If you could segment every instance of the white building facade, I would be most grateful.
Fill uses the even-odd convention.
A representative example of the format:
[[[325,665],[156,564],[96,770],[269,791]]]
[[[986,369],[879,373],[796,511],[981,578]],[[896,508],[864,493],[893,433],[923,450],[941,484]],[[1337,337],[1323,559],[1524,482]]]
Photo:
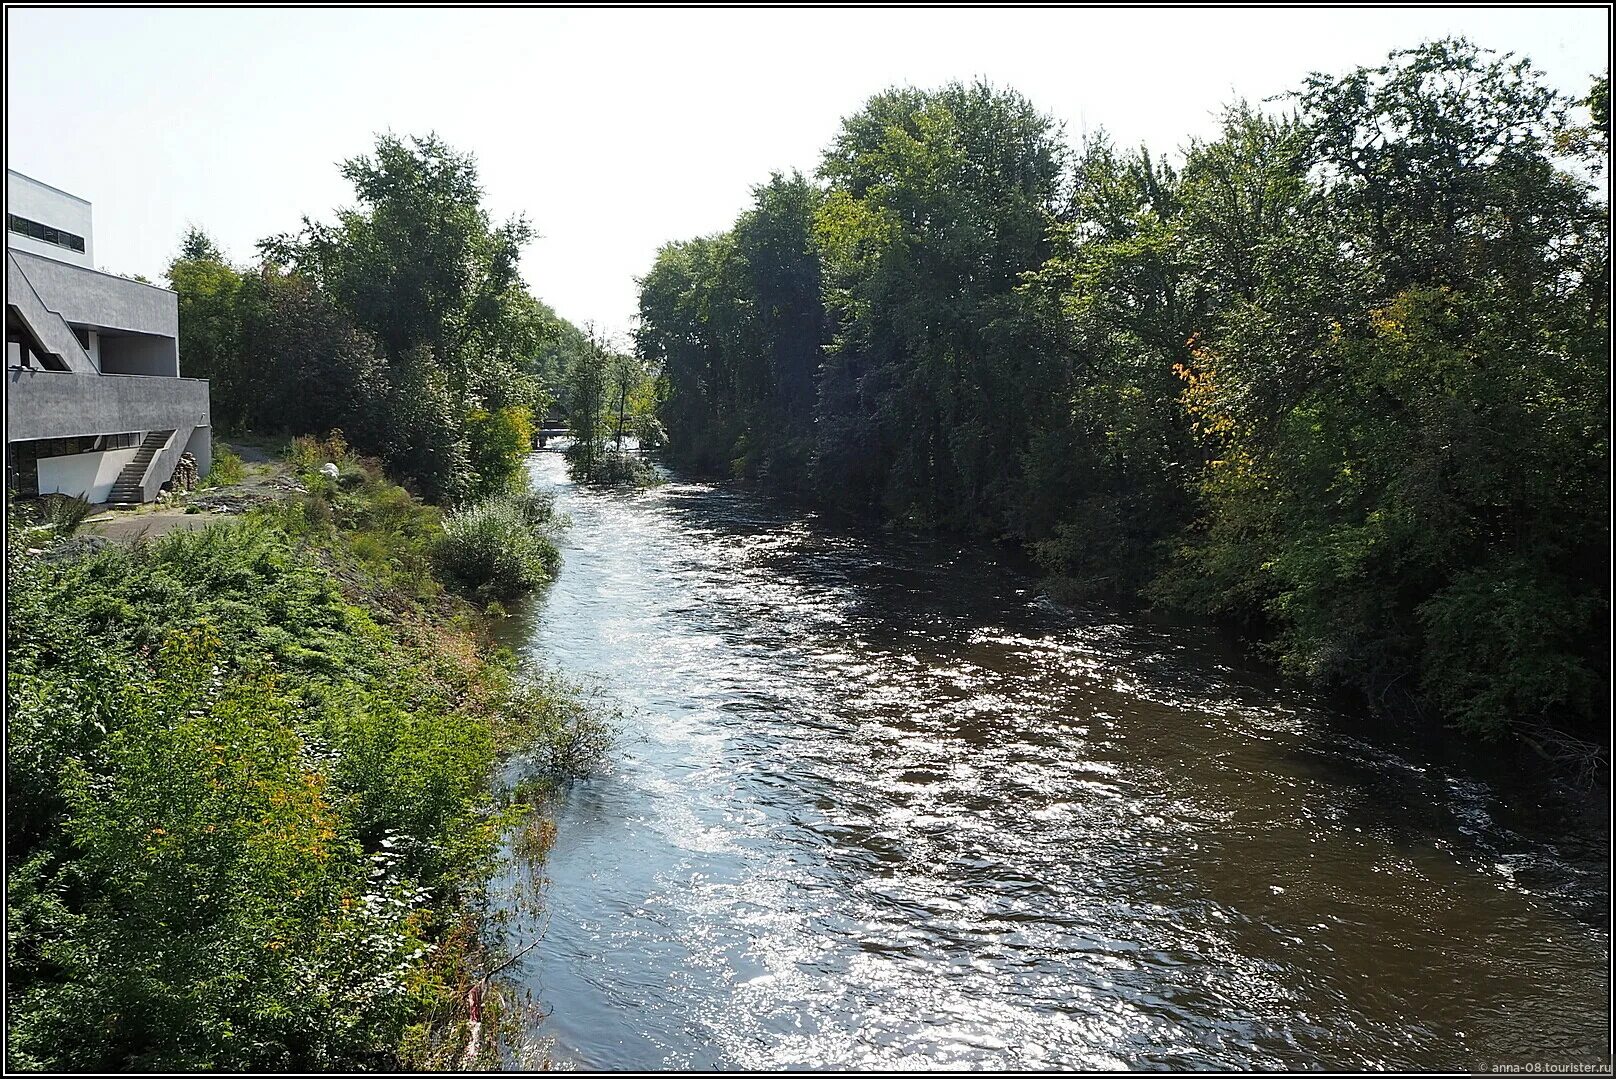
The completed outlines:
[[[7,481],[21,497],[59,493],[84,496],[93,502],[135,503],[153,500],[171,478],[183,452],[191,453],[201,474],[211,465],[211,425],[207,381],[180,378],[177,295],[169,290],[94,269],[90,202],[8,169],[7,176],[6,357]]]

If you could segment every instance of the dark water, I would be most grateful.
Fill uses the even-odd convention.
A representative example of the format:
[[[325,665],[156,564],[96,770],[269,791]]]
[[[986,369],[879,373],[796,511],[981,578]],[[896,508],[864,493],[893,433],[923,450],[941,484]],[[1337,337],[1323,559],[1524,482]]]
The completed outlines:
[[[613,772],[571,788],[559,808],[541,944],[529,957],[526,980],[553,1013],[541,1026],[559,1060],[583,1067],[1410,1068],[1470,1070],[1504,1064],[1609,1062],[1608,833],[1539,818],[1505,784],[1349,736],[1343,719],[1225,664],[1192,633],[1161,630],[1055,606],[1000,554],[899,537],[856,538],[740,490],[676,483],[638,494],[583,492],[568,484],[558,455],[538,454],[532,468],[573,519],[560,580],[517,624],[532,651],[574,674],[603,677],[632,712]]]

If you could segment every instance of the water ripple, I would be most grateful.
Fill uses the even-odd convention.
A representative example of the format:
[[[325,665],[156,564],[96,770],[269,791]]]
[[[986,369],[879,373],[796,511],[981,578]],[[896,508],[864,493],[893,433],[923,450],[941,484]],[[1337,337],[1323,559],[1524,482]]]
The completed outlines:
[[[633,724],[614,772],[568,792],[548,873],[546,940],[527,967],[562,1059],[593,1068],[1466,1068],[1477,1060],[1607,1060],[1609,936],[1585,914],[1608,906],[1608,836],[1581,833],[1556,846],[1512,822],[1492,784],[1358,737],[1340,717],[1224,663],[1194,636],[1059,607],[997,555],[897,536],[861,540],[729,487],[673,482],[643,493],[583,492],[566,483],[557,454],[540,454],[533,467],[573,519],[562,576],[525,622],[526,647],[576,673],[605,679],[630,708]]]

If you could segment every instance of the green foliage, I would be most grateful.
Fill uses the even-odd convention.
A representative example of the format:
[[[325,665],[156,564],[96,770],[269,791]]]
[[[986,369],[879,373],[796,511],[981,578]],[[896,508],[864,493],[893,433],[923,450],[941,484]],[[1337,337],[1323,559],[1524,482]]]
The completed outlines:
[[[607,422],[606,414],[610,357],[604,342],[591,333],[585,350],[574,356],[567,372],[567,388],[565,396],[568,412],[568,427],[572,442],[568,452],[568,460],[577,476],[588,477],[593,471],[595,462],[606,439]]]
[[[94,511],[94,506],[82,495],[67,495],[58,492],[46,495],[39,500],[37,513],[40,524],[47,526],[58,536],[64,537],[74,535],[83,523]]]
[[[169,286],[178,294],[181,373],[186,377],[210,380],[211,413],[217,425],[238,429],[246,418],[244,406],[248,394],[247,379],[239,352],[244,343],[241,300],[242,275],[227,263],[222,253],[207,235],[193,226],[182,239],[181,250],[167,270]]]
[[[477,408],[470,412],[465,421],[470,465],[477,478],[470,492],[476,497],[499,491],[512,479],[524,476],[524,462],[531,450],[533,434],[532,414],[525,406],[510,406],[492,410]]]
[[[427,349],[447,370],[458,405],[480,400],[496,405],[527,404],[532,387],[516,374],[504,331],[513,293],[522,290],[517,265],[521,247],[533,237],[531,228],[520,216],[495,226],[484,208],[474,158],[455,151],[432,135],[407,140],[382,134],[372,153],[345,160],[340,171],[354,187],[359,206],[339,211],[332,224],[305,221],[299,234],[271,238],[260,245],[267,260],[290,267],[319,287],[380,343],[383,355],[394,364],[416,349]]]
[[[435,507],[423,504],[386,478],[376,460],[355,456],[338,431],[322,439],[302,437],[292,440],[286,457],[308,493],[255,514],[290,534],[314,539],[340,555],[340,564],[361,567],[364,582],[418,600],[434,599],[443,591],[434,573],[433,560],[442,533],[441,514]],[[334,483],[321,471],[326,462],[337,465],[339,472]]]
[[[676,463],[771,482],[844,509],[1022,540],[1067,593],[1151,599],[1227,620],[1259,640],[1282,669],[1318,683],[1357,688],[1376,707],[1435,714],[1483,736],[1528,726],[1602,738],[1608,678],[1609,208],[1593,184],[1562,167],[1568,155],[1597,176],[1608,158],[1608,76],[1576,104],[1551,91],[1527,62],[1446,39],[1392,55],[1385,64],[1307,79],[1286,116],[1233,105],[1216,139],[1191,145],[1177,164],[1094,137],[1068,155],[1051,123],[1015,93],[981,85],[886,91],[845,121],[813,185],[775,178],[731,232],[665,246],[641,283],[638,350],[664,372],[663,417]]]
[[[62,982],[29,980],[14,1002],[21,1019],[12,1027],[13,1061],[82,1068],[321,1067],[384,1062],[407,1004],[404,975],[425,949],[413,920],[425,896],[410,881],[367,878],[370,866],[342,811],[343,794],[303,762],[309,748],[292,727],[291,701],[266,680],[219,678],[204,635],[190,635],[166,645],[150,683],[124,689],[115,725],[88,756],[68,760],[61,775],[66,850],[31,858],[11,896],[20,899],[41,954]]]
[[[1206,609],[1260,614],[1274,625],[1276,658],[1298,674],[1361,688],[1373,702],[1431,708],[1477,733],[1502,734],[1517,722],[1544,719],[1584,729],[1597,717],[1590,686],[1603,685],[1607,492],[1601,479],[1608,463],[1608,252],[1602,210],[1586,185],[1555,168],[1549,154],[1562,109],[1528,68],[1451,40],[1394,56],[1390,64],[1334,79],[1316,75],[1300,98],[1300,148],[1290,167],[1313,187],[1294,224],[1269,227],[1285,241],[1283,258],[1251,266],[1242,301],[1213,314],[1198,354],[1188,366],[1186,401],[1212,462],[1201,483],[1202,517],[1162,590]]]
[[[636,352],[663,373],[653,400],[675,462],[708,473],[736,471],[792,488],[804,487],[811,444],[817,373],[826,322],[821,299],[821,270],[811,226],[821,193],[800,175],[776,176],[754,190],[754,205],[725,236],[665,246],[641,284]],[[659,433],[640,431],[641,446],[660,440]]]
[[[430,500],[449,505],[495,490],[517,470],[515,442],[525,420],[548,408],[572,357],[581,351],[578,331],[525,291],[517,269],[519,252],[533,234],[521,217],[497,225],[484,209],[474,160],[431,136],[406,140],[384,134],[371,153],[343,162],[342,171],[359,200],[327,224],[304,219],[302,230],[260,242],[260,265],[244,272],[229,266],[206,236],[192,229],[170,270],[170,282],[180,295],[182,352],[188,373],[211,379],[214,414],[231,429],[303,434],[337,428]]]
[[[614,451],[621,455],[625,436],[636,439],[643,435],[653,443],[660,439],[662,428],[654,413],[656,399],[655,382],[647,365],[640,357],[630,353],[618,353],[609,356],[606,367],[606,410]]]
[[[504,818],[490,808],[495,754],[525,748],[548,777],[591,766],[600,726],[590,702],[551,699],[566,687],[522,673],[445,604],[428,562],[441,534],[437,511],[412,499],[335,437],[295,443],[290,459],[310,493],[234,524],[55,559],[27,557],[20,531],[8,521],[7,598],[7,1066],[54,1070],[350,1070],[441,1062],[434,1030],[463,1007],[466,982],[487,967],[472,913],[492,866]],[[530,492],[510,502],[526,519],[549,519],[548,502]],[[415,587],[408,563],[426,558],[428,587]],[[339,465],[334,483],[318,470],[329,460]]]
[[[639,453],[658,447],[666,436],[656,409],[660,400],[657,380],[647,362],[640,357],[611,350],[607,342],[591,334],[586,349],[572,358],[567,374],[565,399],[571,443],[565,450],[570,472],[579,482],[613,484],[632,483],[642,485],[651,482],[655,474],[648,464],[633,457],[624,448],[624,438],[634,438]]]
[[[247,470],[241,458],[222,442],[216,442],[213,446],[209,471],[201,480],[201,487],[212,487],[229,485],[239,483],[246,478]]]
[[[485,599],[509,599],[523,595],[550,581],[559,566],[560,554],[548,533],[552,525],[552,511],[548,502],[517,493],[499,493],[480,500],[446,516],[437,555],[444,572],[476,596]]]
[[[947,86],[938,91],[896,90],[878,95],[845,123],[819,170],[830,186],[814,222],[823,259],[826,302],[837,329],[821,373],[814,472],[819,489],[850,510],[880,510],[892,518],[919,524],[991,530],[1009,495],[1008,480],[1030,436],[1029,408],[1054,390],[1036,352],[1021,347],[1012,304],[1021,275],[1047,260],[1065,153],[1052,122],[1015,92],[980,84]]]
[[[657,481],[656,471],[648,461],[631,453],[608,449],[596,455],[587,482],[605,486],[623,486],[644,487],[654,485]]]
[[[623,713],[601,687],[570,679],[554,671],[532,666],[515,670],[501,688],[502,705],[496,717],[496,734],[500,744],[521,750],[535,761],[540,782],[549,783],[597,774],[614,742]]]

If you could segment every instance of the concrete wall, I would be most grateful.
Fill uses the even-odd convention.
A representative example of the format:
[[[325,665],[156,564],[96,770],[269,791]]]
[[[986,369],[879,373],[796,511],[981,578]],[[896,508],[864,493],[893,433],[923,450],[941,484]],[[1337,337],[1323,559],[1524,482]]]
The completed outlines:
[[[102,335],[92,344],[98,344],[98,352],[92,352],[92,357],[98,357],[102,374],[120,374],[177,377],[179,373],[176,341],[172,338],[138,335]]]
[[[82,495],[91,502],[100,503],[106,501],[119,474],[137,455],[139,447],[120,450],[94,452],[62,457],[42,458],[37,463],[39,495],[58,493],[70,495]]]
[[[6,438],[13,441],[153,430],[176,430],[211,426],[207,380],[154,378],[138,375],[79,375],[71,373],[16,369],[7,371]]]
[[[190,452],[197,464],[197,473],[199,477],[205,476],[211,468],[211,427],[198,427],[192,433],[186,444],[183,448],[183,452]]]
[[[7,169],[6,212],[84,237],[86,250],[82,253],[7,231],[8,247],[84,267],[93,267],[92,211],[88,201],[16,172]]]
[[[13,334],[13,311],[20,328],[26,330],[40,347],[42,364],[46,363],[43,353],[56,355],[70,370],[86,374],[98,374],[99,370],[74,333],[60,315],[45,304],[22,267],[23,260],[46,264],[47,260],[36,259],[8,248],[6,254],[6,293],[8,338]]]
[[[170,290],[40,256],[14,248],[10,252],[42,303],[70,323],[100,330],[129,332],[177,338],[178,330],[177,294]]]

